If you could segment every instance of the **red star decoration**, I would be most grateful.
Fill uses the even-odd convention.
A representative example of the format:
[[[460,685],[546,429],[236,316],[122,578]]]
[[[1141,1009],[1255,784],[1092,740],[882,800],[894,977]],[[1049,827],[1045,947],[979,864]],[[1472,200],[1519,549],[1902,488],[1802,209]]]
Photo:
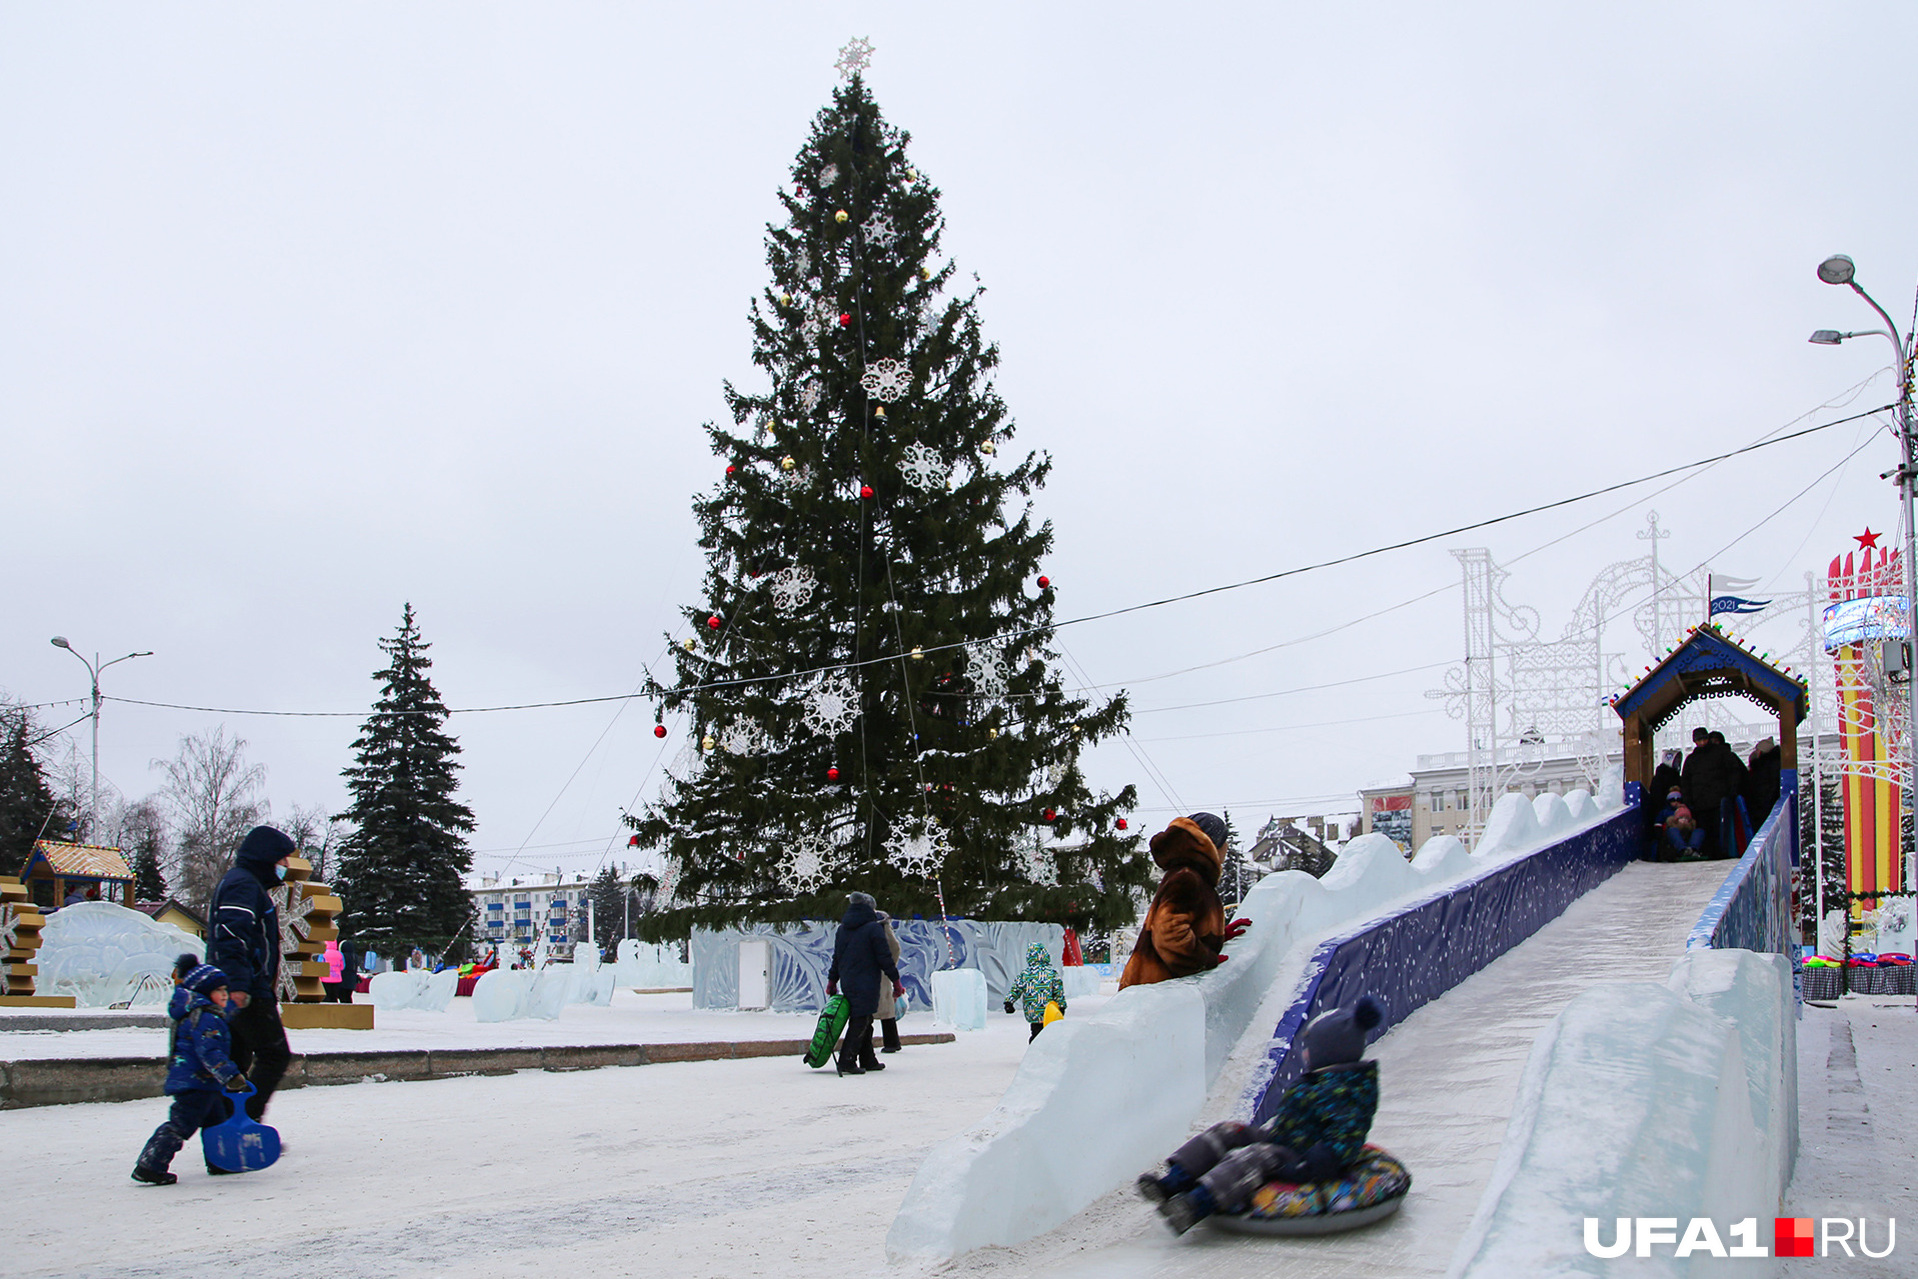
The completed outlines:
[[[1868,525],[1863,535],[1859,535],[1854,538],[1859,544],[1861,549],[1875,549],[1880,534],[1872,532]]]

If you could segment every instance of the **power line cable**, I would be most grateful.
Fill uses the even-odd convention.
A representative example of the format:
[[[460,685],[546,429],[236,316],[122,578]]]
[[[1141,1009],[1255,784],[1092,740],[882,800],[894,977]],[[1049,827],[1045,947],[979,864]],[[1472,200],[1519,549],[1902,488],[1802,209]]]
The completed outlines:
[[[1728,459],[1798,439],[1897,407],[1885,404],[1868,411],[1787,434],[1773,436],[1742,447],[1574,495],[1457,526],[1238,581],[1009,632],[991,638],[1002,641],[1047,630],[1099,621],[1320,571],[1555,510],[1666,477],[1715,465]],[[103,695],[103,699],[127,704],[204,713],[288,717],[362,717],[368,712],[278,711],[180,704]],[[742,677],[704,682],[682,692],[802,678],[833,671],[896,661],[897,654],[884,655],[777,675]],[[632,694],[448,709],[445,714],[474,714],[587,705],[632,700],[642,694]],[[969,642],[940,645],[924,650],[927,654],[967,647]]]

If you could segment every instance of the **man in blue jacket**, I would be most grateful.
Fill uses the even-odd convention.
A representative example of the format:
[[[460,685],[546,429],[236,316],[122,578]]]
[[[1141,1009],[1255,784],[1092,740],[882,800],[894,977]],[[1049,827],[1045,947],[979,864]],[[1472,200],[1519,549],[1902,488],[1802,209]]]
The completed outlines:
[[[209,914],[207,961],[228,975],[232,1002],[237,1011],[231,1019],[233,1062],[258,1090],[245,1103],[249,1115],[257,1122],[289,1065],[291,1054],[279,1013],[277,987],[281,957],[280,923],[274,897],[269,891],[278,887],[297,848],[289,837],[275,828],[259,825],[248,832],[235,855],[235,863],[215,889]]]

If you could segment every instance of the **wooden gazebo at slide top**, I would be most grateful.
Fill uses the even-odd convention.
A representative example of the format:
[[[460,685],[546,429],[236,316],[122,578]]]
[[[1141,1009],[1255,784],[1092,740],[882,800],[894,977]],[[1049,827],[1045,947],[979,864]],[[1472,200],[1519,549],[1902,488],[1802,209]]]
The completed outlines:
[[[1713,624],[1698,625],[1673,651],[1613,703],[1623,722],[1624,780],[1646,786],[1655,768],[1654,733],[1691,701],[1707,698],[1742,696],[1772,712],[1778,719],[1781,769],[1796,771],[1797,728],[1809,712],[1809,697],[1804,681],[1769,663],[1729,638]]]

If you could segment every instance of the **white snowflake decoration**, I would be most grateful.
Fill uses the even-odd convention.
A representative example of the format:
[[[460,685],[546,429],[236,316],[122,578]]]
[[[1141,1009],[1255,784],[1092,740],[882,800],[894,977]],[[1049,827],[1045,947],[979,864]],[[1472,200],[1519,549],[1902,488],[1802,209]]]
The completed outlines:
[[[811,474],[809,468],[802,464],[789,471],[783,469],[775,473],[775,478],[790,491],[795,491],[804,487],[810,482]]]
[[[677,753],[669,767],[669,772],[680,778],[690,778],[701,766],[703,758],[697,739],[689,738]]]
[[[888,214],[880,211],[867,218],[864,224],[864,235],[868,242],[883,248],[890,247],[897,239],[899,233]]]
[[[810,569],[800,566],[789,566],[771,575],[771,592],[775,609],[783,615],[790,615],[807,604],[817,586],[817,579]]]
[[[922,324],[929,328],[935,328],[941,324],[944,316],[945,304],[937,294],[929,293],[920,298],[920,316]]]
[[[799,326],[802,336],[809,342],[816,342],[822,337],[826,330],[826,326],[816,312],[809,309],[800,317]]]
[[[933,490],[944,486],[948,473],[934,452],[923,443],[915,442],[907,448],[898,464],[899,470],[907,482],[922,490]]]
[[[829,163],[820,170],[819,177],[819,186],[822,191],[826,188],[836,184],[839,174],[838,166],[834,163]]]
[[[720,747],[728,753],[742,755],[762,754],[771,748],[771,737],[758,725],[746,719],[734,723],[723,730],[718,739]]]
[[[892,358],[882,358],[871,363],[862,376],[861,385],[870,396],[881,401],[890,403],[899,399],[907,393],[911,379],[910,368],[903,360]]]
[[[874,51],[874,46],[870,40],[864,37],[855,37],[839,49],[839,56],[834,65],[843,77],[849,79],[868,68]]]
[[[850,679],[840,672],[822,676],[808,696],[804,722],[811,731],[820,735],[836,736],[849,730],[857,716],[856,692]]]
[[[815,410],[820,402],[822,391],[820,384],[815,378],[807,381],[800,390],[799,395],[800,404],[805,411],[809,413]]]
[[[819,276],[813,275],[806,280],[806,292],[817,297],[823,290],[823,282]]]
[[[1047,887],[1056,887],[1058,883],[1057,859],[1035,840],[1034,846],[1022,853],[1023,869],[1028,879],[1035,884]]]
[[[825,834],[812,833],[793,838],[784,845],[781,862],[784,881],[795,895],[812,893],[828,880],[839,861],[841,851]]]
[[[974,648],[967,650],[968,666],[974,696],[983,699],[998,699],[1005,695],[1011,674],[1008,664],[986,649]]]
[[[910,827],[902,827],[887,844],[888,860],[904,874],[930,879],[953,852],[948,834],[935,818],[925,817]]]
[[[279,998],[283,1001],[293,1000],[298,995],[295,981],[296,967],[303,962],[292,957],[300,944],[309,939],[311,927],[307,920],[314,906],[299,882],[285,884],[273,893],[278,914],[282,962],[279,969],[277,988]]]

